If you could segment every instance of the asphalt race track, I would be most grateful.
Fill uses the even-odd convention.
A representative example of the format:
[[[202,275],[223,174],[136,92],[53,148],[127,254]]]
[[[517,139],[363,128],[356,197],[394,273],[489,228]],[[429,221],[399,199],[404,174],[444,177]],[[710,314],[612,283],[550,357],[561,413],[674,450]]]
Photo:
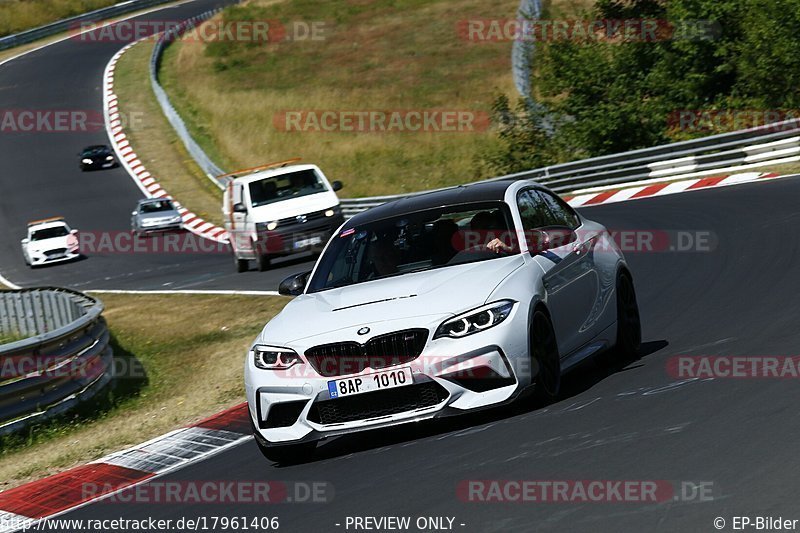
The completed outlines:
[[[97,123],[87,131],[57,131],[19,132],[5,128],[0,134],[0,191],[0,271],[8,279],[21,286],[54,285],[84,290],[93,289],[251,289],[274,290],[281,279],[303,268],[300,264],[309,260],[296,259],[265,273],[236,274],[232,256],[225,250],[218,253],[161,254],[155,253],[89,253],[85,260],[69,264],[58,264],[31,270],[24,265],[19,242],[25,236],[27,221],[54,216],[65,216],[72,227],[97,234],[129,231],[130,212],[143,195],[122,167],[92,172],[80,172],[78,153],[84,146],[109,143],[103,123]],[[102,73],[108,61],[126,43],[73,38],[29,54],[0,66],[0,110],[35,110],[84,111],[90,113],[90,120],[102,116]],[[141,16],[137,20],[180,21],[223,4],[225,0],[197,0]]]
[[[323,481],[334,487],[332,503],[221,506],[195,505],[96,503],[68,514],[63,518],[171,518],[207,516],[279,516],[281,531],[344,531],[346,516],[455,516],[455,531],[664,532],[715,531],[712,521],[718,516],[730,521],[732,515],[782,515],[789,518],[800,510],[796,495],[784,489],[795,485],[800,469],[796,454],[798,384],[792,380],[762,379],[676,379],[666,369],[671,357],[681,355],[796,355],[800,334],[792,309],[800,284],[793,267],[800,261],[800,243],[789,236],[800,220],[795,200],[800,193],[800,181],[789,179],[667,196],[583,209],[582,213],[617,229],[710,232],[713,251],[628,253],[639,297],[644,329],[643,357],[621,369],[590,362],[564,380],[561,400],[548,407],[521,406],[443,422],[330,440],[319,447],[316,461],[279,468],[265,461],[252,441],[162,478],[157,481],[242,480]],[[461,501],[456,494],[459,481],[468,480],[663,480],[671,482],[680,498],[682,482],[706,483],[714,501],[697,501],[688,489],[685,501],[661,501],[657,503],[474,503]]]

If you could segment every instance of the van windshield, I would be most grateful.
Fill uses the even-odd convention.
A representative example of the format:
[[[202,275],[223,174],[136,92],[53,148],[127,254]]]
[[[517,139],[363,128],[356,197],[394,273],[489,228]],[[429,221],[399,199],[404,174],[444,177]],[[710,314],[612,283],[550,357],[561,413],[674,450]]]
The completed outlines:
[[[252,207],[256,207],[293,198],[324,192],[326,188],[323,182],[313,169],[308,169],[266,178],[250,183],[249,190]]]

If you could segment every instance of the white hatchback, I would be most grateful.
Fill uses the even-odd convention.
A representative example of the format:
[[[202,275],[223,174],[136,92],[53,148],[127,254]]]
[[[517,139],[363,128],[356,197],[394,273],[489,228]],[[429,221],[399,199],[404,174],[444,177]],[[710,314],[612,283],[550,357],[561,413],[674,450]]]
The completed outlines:
[[[79,249],[78,230],[70,228],[63,217],[55,217],[46,219],[28,222],[27,237],[21,240],[22,252],[26,264],[31,267],[77,259],[80,255]]]

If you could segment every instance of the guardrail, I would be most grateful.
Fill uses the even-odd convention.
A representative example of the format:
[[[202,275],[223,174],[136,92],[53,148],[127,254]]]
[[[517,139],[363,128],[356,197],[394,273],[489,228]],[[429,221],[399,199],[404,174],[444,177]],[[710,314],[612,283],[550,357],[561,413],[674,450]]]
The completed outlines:
[[[105,321],[102,316],[103,305],[99,300],[78,292],[59,288],[40,288],[0,292],[0,334],[18,336],[22,339],[0,345],[0,434],[7,434],[18,430],[33,422],[61,414],[93,395],[110,381],[113,362],[113,354]]]
[[[158,39],[151,55],[150,68],[150,75],[151,85],[163,113],[194,160],[212,182],[222,190],[226,186],[215,178],[225,173],[202,149],[192,137],[183,120],[173,106],[168,96],[160,84],[158,78],[158,71],[165,48],[188,30],[194,28],[197,24],[210,18],[221,10],[215,9],[203,13],[185,21],[179,25],[164,32]]]
[[[63,32],[80,30],[82,25],[103,20],[149,7],[174,1],[175,0],[131,0],[80,15],[60,20],[53,23],[15,34],[10,35],[0,38],[0,51],[10,48]]]
[[[549,166],[497,177],[485,181],[502,180],[533,179],[548,186],[558,193],[652,179],[665,180],[706,175],[721,171],[800,161],[800,118],[759,127],[620,153]],[[224,173],[202,150],[192,138],[182,120],[157,81],[157,69],[165,46],[192,25],[213,15],[215,11],[191,19],[183,29],[177,29],[156,46],[151,61],[151,74],[154,89],[164,112],[196,162],[219,187],[224,186],[213,177]],[[430,191],[412,193],[341,200],[342,208],[347,217],[389,201],[425,193]],[[528,5],[531,1],[523,1],[521,5]]]

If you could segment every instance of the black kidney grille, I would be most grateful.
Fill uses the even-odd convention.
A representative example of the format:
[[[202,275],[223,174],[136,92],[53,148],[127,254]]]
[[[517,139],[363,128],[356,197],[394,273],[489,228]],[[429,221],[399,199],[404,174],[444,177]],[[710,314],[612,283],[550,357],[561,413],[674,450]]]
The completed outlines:
[[[435,382],[431,381],[424,383],[399,387],[382,391],[377,391],[346,397],[315,402],[310,409],[308,419],[313,422],[325,425],[364,420],[432,407],[444,401],[448,396],[447,390]]]
[[[421,354],[428,337],[428,329],[411,329],[378,336],[371,339],[364,345],[354,342],[345,342],[322,345],[313,347],[305,351],[305,356],[309,362],[320,375],[330,377],[359,373],[367,368],[378,369],[399,365],[411,361]]]

